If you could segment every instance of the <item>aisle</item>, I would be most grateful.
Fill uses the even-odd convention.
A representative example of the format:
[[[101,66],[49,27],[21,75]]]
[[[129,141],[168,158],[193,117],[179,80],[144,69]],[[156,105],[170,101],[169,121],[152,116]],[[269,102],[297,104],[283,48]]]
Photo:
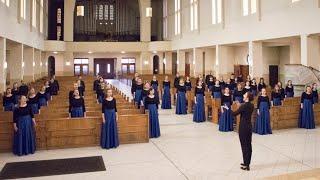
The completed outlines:
[[[133,97],[131,93],[131,86],[129,86],[123,83],[118,80],[112,79],[107,79],[106,81],[115,87],[119,89],[125,94],[128,96],[130,101],[133,100]]]

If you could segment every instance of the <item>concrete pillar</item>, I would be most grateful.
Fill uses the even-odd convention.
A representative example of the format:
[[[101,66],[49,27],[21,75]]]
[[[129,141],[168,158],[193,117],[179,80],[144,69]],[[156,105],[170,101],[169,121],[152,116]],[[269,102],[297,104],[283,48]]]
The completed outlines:
[[[0,38],[0,93],[3,93],[5,91],[6,87],[6,75],[7,73],[6,74],[7,67],[4,66],[7,66],[6,59],[6,39],[4,38]]]
[[[186,59],[185,51],[179,50],[177,52],[177,72],[181,74],[180,75],[184,76],[185,75],[185,71]]]
[[[163,67],[164,53],[163,52],[160,52],[156,54],[159,56],[159,70],[158,74],[163,74]]]
[[[192,73],[193,71],[193,76],[196,77],[200,74],[203,74],[203,57],[204,59],[203,54],[203,50],[198,48],[193,48],[193,56],[192,60],[193,68],[194,66]]]
[[[215,48],[207,48],[205,51],[205,74],[209,74],[209,73],[211,70],[213,74],[214,73],[215,65],[216,57],[216,53]]]
[[[220,45],[216,45],[216,74],[215,74],[218,78],[222,77],[225,79],[229,77],[234,71],[234,54],[233,47],[226,46]]]
[[[151,0],[139,0],[140,12],[140,41],[144,42],[148,42],[151,41],[151,17],[146,17],[146,9],[149,7],[151,7]]]
[[[26,82],[33,82],[34,80],[34,68],[35,64],[34,59],[34,48],[28,47],[25,46],[24,49],[23,57],[24,61],[24,68],[23,66],[24,71],[23,80]]]
[[[67,0],[65,1],[64,2],[64,36],[64,41],[71,42],[73,41],[73,36],[74,18],[75,0]]]
[[[23,44],[13,44],[8,55],[7,59],[10,77],[10,84],[12,84],[15,82],[20,82],[23,78],[23,73],[24,75],[23,68],[23,55],[24,51]]]
[[[320,41],[318,36],[305,35],[301,35],[301,64],[312,67],[319,70],[320,68],[320,59],[319,61],[320,54],[320,50],[319,52],[320,46]]]
[[[268,75],[264,72],[264,68],[266,65],[263,60],[263,49],[262,42],[254,42],[250,41],[249,44],[249,71],[251,76],[257,78],[263,77],[267,80]]]
[[[46,54],[45,52],[41,51],[40,55],[42,56],[40,58],[41,60],[40,64],[41,68],[41,77],[43,77],[48,75],[47,63]]]
[[[172,52],[165,52],[165,74],[171,75],[172,73]]]
[[[63,76],[74,76],[74,57],[73,52],[65,52],[63,55],[63,62],[64,60],[63,67]],[[56,60],[57,62],[57,59]]]
[[[297,38],[297,39],[292,40],[291,44],[290,45],[290,64],[301,64],[301,44],[300,39]]]
[[[41,52],[40,50],[36,50],[35,48],[34,60],[35,64],[34,71],[34,78],[37,79],[41,78],[41,69],[42,67],[40,66],[41,62]]]

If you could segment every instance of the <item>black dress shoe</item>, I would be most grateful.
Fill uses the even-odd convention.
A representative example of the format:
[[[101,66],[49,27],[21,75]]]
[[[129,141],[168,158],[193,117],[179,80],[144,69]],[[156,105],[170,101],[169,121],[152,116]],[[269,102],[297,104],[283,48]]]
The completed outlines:
[[[248,166],[244,166],[246,167],[240,167],[241,169],[246,171],[250,171],[250,167]]]
[[[247,166],[243,163],[239,164],[242,166]]]

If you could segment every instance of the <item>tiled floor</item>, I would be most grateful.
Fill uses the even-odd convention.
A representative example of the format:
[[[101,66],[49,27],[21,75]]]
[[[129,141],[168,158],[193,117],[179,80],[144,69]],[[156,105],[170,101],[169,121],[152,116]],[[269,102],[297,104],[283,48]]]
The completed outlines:
[[[197,124],[192,122],[192,115],[178,116],[174,114],[174,110],[160,110],[161,137],[157,139],[151,139],[149,143],[141,144],[121,145],[119,148],[111,150],[104,150],[97,147],[70,149],[43,151],[37,151],[36,154],[24,157],[17,157],[10,154],[0,154],[0,169],[7,162],[63,158],[93,156],[99,155],[103,156],[107,170],[106,172],[87,173],[47,177],[33,178],[31,179],[110,179],[114,180],[118,179],[125,180],[182,180],[184,179],[197,180],[252,179],[256,179],[278,175],[320,168],[320,128],[313,130],[295,129],[276,131],[271,135],[265,136],[253,135],[253,149],[252,166],[250,172],[245,172],[239,169],[239,165],[242,159],[238,136],[236,132],[223,133],[218,131],[218,126],[209,122]]]

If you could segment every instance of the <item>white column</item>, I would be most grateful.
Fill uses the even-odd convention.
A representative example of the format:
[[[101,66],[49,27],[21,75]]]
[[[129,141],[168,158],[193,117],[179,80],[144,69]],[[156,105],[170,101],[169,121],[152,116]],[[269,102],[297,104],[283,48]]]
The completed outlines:
[[[197,48],[193,48],[193,58],[191,63],[192,63],[194,68],[193,69],[193,76],[196,77],[200,74],[203,74],[203,53],[202,49]]]
[[[308,35],[306,34],[304,34],[300,36],[301,38],[301,64],[307,66],[308,66]]]
[[[139,0],[140,12],[140,41],[144,42],[148,42],[151,41],[151,17],[146,17],[146,8],[151,7],[151,0]]]
[[[0,93],[3,93],[5,91],[6,87],[6,71],[7,67],[5,66],[7,66],[6,57],[6,39],[4,38],[0,38]]]
[[[177,64],[178,68],[177,69],[179,70],[177,70],[180,75],[184,76],[185,74],[185,69],[186,59],[185,52],[181,50],[178,50],[177,53]]]
[[[46,54],[45,52],[41,51],[40,55],[41,63],[40,61],[41,71],[41,76],[43,77],[48,75],[47,63]]]
[[[35,50],[35,54],[34,58],[35,56],[34,60],[35,64],[34,71],[34,75],[35,79],[37,79],[41,78],[41,69],[42,67],[40,66],[41,62],[41,51],[39,50]]]
[[[65,52],[63,56],[64,63],[63,66],[63,75],[66,76],[74,76],[74,57],[73,52]],[[57,59],[56,60],[57,62]]]
[[[72,42],[73,40],[73,36],[74,18],[75,0],[65,0],[64,3],[64,41]]]
[[[234,54],[233,47],[225,46],[221,45],[217,45],[216,48],[216,75],[218,78],[223,77],[224,79],[230,76],[234,71]]]
[[[305,35],[301,35],[301,64],[307,66],[312,67],[319,70],[320,68],[320,59],[319,61],[320,53],[319,51],[320,47],[320,41],[318,36]]]
[[[264,68],[266,64],[265,64],[263,60],[262,47],[262,42],[254,42],[250,41],[249,44],[249,54],[250,58],[252,58],[250,65],[249,64],[250,74],[251,76],[256,78],[265,77],[267,72],[264,72]]]
[[[12,84],[15,82],[20,82],[23,78],[23,73],[24,75],[23,68],[23,55],[24,51],[23,44],[14,44],[10,49],[10,51],[7,59],[10,77],[10,84]]]
[[[23,60],[24,58],[24,65],[23,70],[24,68],[24,73],[23,78],[25,82],[33,82],[34,80],[34,64],[35,66],[34,57],[34,48],[28,47],[25,46],[24,49]]]
[[[172,52],[165,52],[165,74],[167,74],[171,75],[172,73]]]

